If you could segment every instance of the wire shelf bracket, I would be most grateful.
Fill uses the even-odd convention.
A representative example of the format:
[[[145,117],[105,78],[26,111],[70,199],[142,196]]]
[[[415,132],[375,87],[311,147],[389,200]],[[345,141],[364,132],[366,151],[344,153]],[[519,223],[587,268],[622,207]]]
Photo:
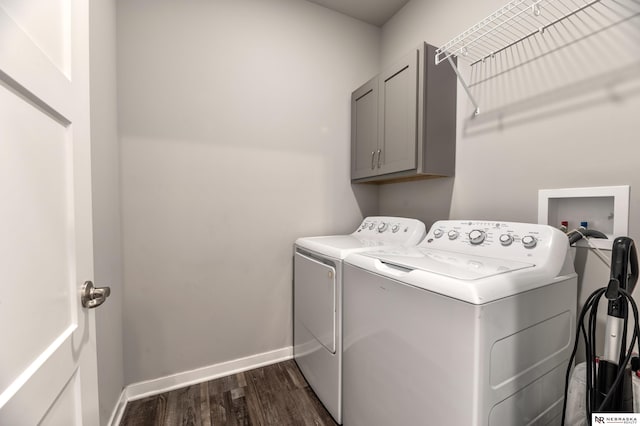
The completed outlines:
[[[457,77],[475,108],[474,115],[479,115],[480,111],[479,105],[472,94],[464,78],[461,74],[453,60],[450,54],[446,59],[447,59],[457,76]]]

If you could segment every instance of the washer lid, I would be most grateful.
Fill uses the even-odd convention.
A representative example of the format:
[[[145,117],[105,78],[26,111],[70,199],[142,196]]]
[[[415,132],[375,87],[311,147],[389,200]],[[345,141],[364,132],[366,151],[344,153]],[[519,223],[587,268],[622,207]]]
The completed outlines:
[[[505,259],[478,256],[474,256],[451,252],[418,248],[410,248],[401,250],[379,251],[362,255],[375,258],[388,266],[410,271],[419,270],[462,280],[477,280],[509,272],[535,267],[535,264]]]
[[[339,235],[335,236],[306,237],[297,239],[295,243],[297,246],[302,247],[320,254],[338,259],[344,259],[348,254],[373,249],[378,249],[390,244],[391,242],[356,237],[351,235]]]

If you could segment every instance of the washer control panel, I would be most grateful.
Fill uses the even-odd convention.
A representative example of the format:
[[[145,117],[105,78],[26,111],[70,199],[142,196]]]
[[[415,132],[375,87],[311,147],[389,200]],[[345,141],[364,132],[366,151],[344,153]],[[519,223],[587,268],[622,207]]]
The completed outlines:
[[[568,238],[561,231],[546,225],[492,221],[454,220],[447,220],[434,223],[419,247],[431,248],[466,253],[474,253],[482,256],[512,258],[519,258],[531,260],[539,256],[546,256],[552,245],[564,247],[568,245]]]
[[[415,219],[398,217],[391,217],[373,216],[365,218],[359,227],[352,235],[357,236],[358,238],[378,240],[402,243],[406,241],[411,241],[413,245],[419,243],[426,232],[426,228],[423,222]]]

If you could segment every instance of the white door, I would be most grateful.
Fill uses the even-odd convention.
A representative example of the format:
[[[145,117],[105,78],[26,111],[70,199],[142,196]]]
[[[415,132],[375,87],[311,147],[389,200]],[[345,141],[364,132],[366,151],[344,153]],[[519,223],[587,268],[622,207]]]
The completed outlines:
[[[88,0],[0,0],[0,425],[98,425],[94,312],[80,306],[80,290],[85,280],[91,280],[93,271],[92,260],[89,111]]]

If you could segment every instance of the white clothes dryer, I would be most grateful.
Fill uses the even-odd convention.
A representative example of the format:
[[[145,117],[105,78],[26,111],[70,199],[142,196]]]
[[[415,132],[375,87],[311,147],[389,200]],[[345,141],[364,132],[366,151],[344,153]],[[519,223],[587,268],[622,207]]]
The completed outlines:
[[[343,317],[343,422],[345,426],[407,425],[510,426],[560,423],[566,369],[575,337],[577,281],[566,235],[550,226],[487,221],[441,221],[435,223],[423,241],[415,248],[386,250],[348,255],[344,262]]]
[[[426,229],[423,223],[415,219],[392,217],[367,217],[353,234],[345,235],[299,238],[295,243],[294,266],[294,359],[311,387],[338,424],[342,422],[342,261],[348,254],[387,247],[408,247],[417,245],[425,235]]]

